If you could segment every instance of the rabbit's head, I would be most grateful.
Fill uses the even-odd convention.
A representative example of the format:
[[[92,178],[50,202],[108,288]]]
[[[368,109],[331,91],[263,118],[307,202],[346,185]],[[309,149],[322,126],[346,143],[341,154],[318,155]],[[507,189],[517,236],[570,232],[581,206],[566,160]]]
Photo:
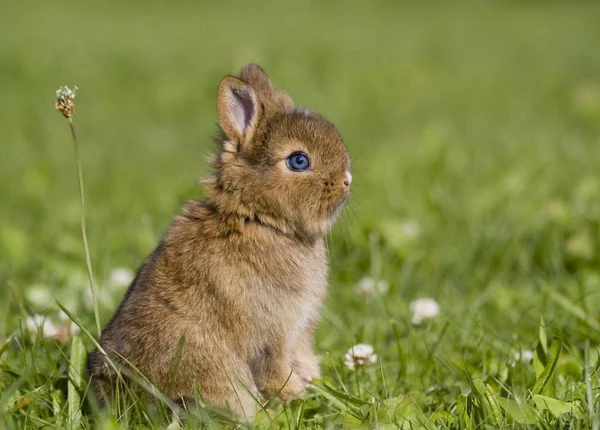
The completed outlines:
[[[221,151],[214,157],[213,165],[217,170],[215,175],[207,181],[206,195],[209,201],[222,213],[239,217],[246,222],[260,222],[285,233],[307,238],[314,238],[324,235],[329,230],[349,196],[351,179],[349,154],[335,126],[315,112],[305,109],[296,109],[289,95],[273,88],[266,73],[257,65],[247,64],[236,77],[228,76],[222,79],[218,89],[217,108],[221,133],[217,140]]]

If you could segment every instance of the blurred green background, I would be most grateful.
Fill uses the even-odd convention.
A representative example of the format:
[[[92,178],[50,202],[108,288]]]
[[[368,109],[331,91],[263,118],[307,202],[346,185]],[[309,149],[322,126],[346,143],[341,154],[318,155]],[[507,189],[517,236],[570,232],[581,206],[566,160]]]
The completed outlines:
[[[79,227],[79,203],[73,149],[66,122],[53,108],[55,90],[61,85],[78,85],[76,122],[84,165],[88,228],[93,264],[100,289],[115,266],[136,270],[185,200],[203,195],[196,180],[209,172],[203,156],[212,149],[211,135],[216,131],[215,97],[219,79],[253,61],[265,67],[275,85],[288,91],[299,105],[317,109],[338,126],[354,158],[352,203],[328,239],[332,268],[331,289],[316,347],[329,358],[324,363],[325,375],[333,379],[334,369],[352,342],[363,341],[374,345],[385,367],[399,372],[398,391],[422,391],[435,382],[453,385],[464,378],[453,370],[450,357],[460,355],[483,377],[494,378],[484,360],[508,360],[511,348],[533,348],[542,316],[550,336],[560,335],[578,360],[585,338],[598,346],[600,303],[600,3],[593,1],[560,2],[556,1],[402,2],[393,1],[201,2],[60,2],[4,2],[0,16],[0,298],[0,340],[18,332],[20,312],[56,314],[56,297],[92,328],[94,316],[85,303],[86,273]],[[410,325],[409,301],[426,295],[441,302],[441,319],[419,332]],[[367,300],[355,293],[355,284],[365,275],[386,280],[391,287],[384,297]],[[117,291],[100,304],[104,323],[109,318],[124,291]],[[512,389],[525,392],[534,375],[525,372]],[[435,348],[424,362],[422,352],[434,344]],[[10,350],[1,360],[16,362]]]

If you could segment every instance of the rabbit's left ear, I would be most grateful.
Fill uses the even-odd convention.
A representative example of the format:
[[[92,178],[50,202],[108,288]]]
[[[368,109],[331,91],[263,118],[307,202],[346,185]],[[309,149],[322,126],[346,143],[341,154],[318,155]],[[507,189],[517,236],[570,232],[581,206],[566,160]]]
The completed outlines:
[[[224,132],[229,138],[242,145],[249,142],[252,138],[259,118],[262,113],[261,108],[256,93],[250,85],[234,77],[224,77],[219,86],[217,101],[217,108],[220,125]]]

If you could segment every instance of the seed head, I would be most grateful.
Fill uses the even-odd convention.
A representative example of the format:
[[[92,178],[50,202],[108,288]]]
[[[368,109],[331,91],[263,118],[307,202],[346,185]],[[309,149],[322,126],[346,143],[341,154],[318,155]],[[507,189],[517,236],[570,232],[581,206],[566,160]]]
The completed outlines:
[[[74,85],[73,90],[66,86],[61,86],[56,92],[57,100],[55,104],[55,108],[66,118],[69,118],[73,116],[75,112],[75,107],[74,100],[78,87]]]

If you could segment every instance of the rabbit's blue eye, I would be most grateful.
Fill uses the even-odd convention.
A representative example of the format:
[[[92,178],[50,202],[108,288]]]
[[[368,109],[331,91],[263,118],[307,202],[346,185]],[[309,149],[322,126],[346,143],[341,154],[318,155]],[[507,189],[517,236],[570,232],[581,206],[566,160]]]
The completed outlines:
[[[309,159],[307,155],[301,152],[297,152],[290,155],[287,160],[287,165],[290,170],[295,171],[304,171],[309,169],[310,165]]]

